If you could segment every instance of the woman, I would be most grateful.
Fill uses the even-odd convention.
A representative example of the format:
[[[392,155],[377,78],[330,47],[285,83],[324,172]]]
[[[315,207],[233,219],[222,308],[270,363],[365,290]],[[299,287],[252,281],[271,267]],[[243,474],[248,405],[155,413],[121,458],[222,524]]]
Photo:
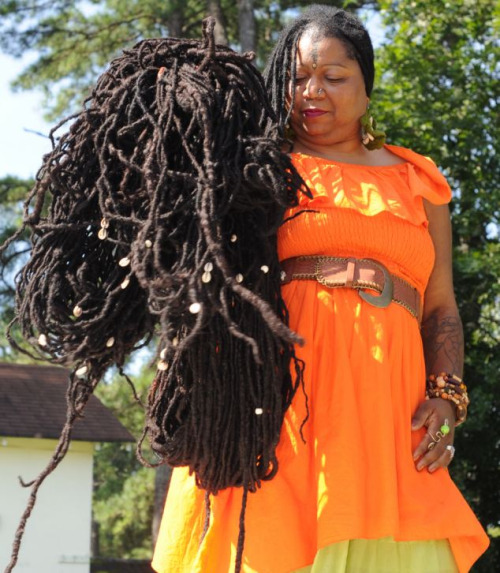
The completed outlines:
[[[241,489],[231,487],[211,497],[211,521],[204,526],[204,493],[195,487],[194,478],[183,468],[175,470],[152,566],[159,572],[231,572],[242,525],[246,534],[242,571],[262,573],[309,572],[466,572],[488,545],[487,536],[446,472],[454,454],[453,442],[454,426],[464,420],[468,396],[460,382],[463,358],[461,325],[453,295],[449,213],[450,187],[431,161],[409,150],[388,145],[370,151],[380,134],[372,131],[366,115],[374,79],[373,52],[369,36],[357,19],[340,9],[313,5],[283,32],[270,59],[266,75],[270,95],[283,129],[290,135],[292,161],[314,195],[300,197],[298,206],[288,210],[278,235],[278,249],[283,271],[282,295],[288,307],[291,328],[304,338],[306,344],[296,352],[305,363],[305,392],[298,392],[286,414],[277,451],[280,466],[276,476],[248,498],[244,523],[240,523]],[[362,134],[361,121],[368,129]]]

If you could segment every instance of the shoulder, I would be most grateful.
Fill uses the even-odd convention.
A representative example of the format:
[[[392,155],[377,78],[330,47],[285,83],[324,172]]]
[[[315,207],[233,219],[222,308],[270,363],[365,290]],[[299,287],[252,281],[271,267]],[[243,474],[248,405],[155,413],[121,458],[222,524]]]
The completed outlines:
[[[417,194],[421,195],[431,203],[438,205],[448,203],[451,199],[452,194],[451,189],[446,179],[432,159],[407,148],[386,144],[383,148],[395,156],[400,158],[410,166],[409,172],[409,176],[413,181],[415,188],[420,190]],[[418,185],[414,184],[418,182]]]
[[[408,148],[394,145],[385,144],[383,150],[405,162],[407,162],[417,166],[426,171],[440,173],[440,172],[436,164],[431,157],[420,154]]]
[[[369,160],[368,165],[375,166],[387,166],[401,164],[405,163],[407,161],[405,159],[397,154],[393,153],[388,147],[389,146],[384,146],[383,148],[371,151],[369,151]]]
[[[431,158],[427,157],[407,148],[393,145],[385,144],[382,148],[374,150],[365,150],[363,164],[370,166],[388,166],[397,164],[410,163],[426,170],[438,170],[436,165]]]

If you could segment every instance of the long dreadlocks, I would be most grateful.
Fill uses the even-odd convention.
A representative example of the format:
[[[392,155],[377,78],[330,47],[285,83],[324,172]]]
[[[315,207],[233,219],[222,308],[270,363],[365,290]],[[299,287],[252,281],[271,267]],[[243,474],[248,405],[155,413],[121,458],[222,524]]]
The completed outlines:
[[[156,329],[159,336],[158,371],[149,393],[144,436],[148,436],[155,452],[171,466],[187,465],[209,495],[231,486],[242,486],[245,497],[277,472],[276,448],[284,415],[302,379],[303,364],[296,358],[293,345],[301,341],[287,326],[287,311],[280,294],[280,275],[275,236],[286,208],[297,204],[297,191],[307,192],[288,157],[281,151],[275,116],[269,104],[262,78],[250,62],[252,58],[213,43],[213,20],[204,22],[204,40],[155,39],[143,41],[114,60],[99,80],[80,113],[70,118],[69,131],[56,140],[55,132],[67,123],[63,122],[52,131],[53,151],[46,156],[26,205],[24,226],[32,228],[32,253],[17,282],[15,323],[35,350],[19,349],[35,357],[71,367],[67,421],[57,449],[47,468],[31,484],[31,499],[16,536],[10,570],[15,564],[24,526],[33,506],[39,485],[66,454],[73,425],[106,369],[115,363],[121,371],[127,355],[148,342]],[[236,570],[240,569],[243,544],[243,507]]]

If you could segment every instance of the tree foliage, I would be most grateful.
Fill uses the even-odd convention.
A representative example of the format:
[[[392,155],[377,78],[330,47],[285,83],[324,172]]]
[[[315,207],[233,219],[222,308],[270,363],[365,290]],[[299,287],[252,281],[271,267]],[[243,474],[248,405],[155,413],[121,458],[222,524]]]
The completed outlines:
[[[143,467],[134,472],[129,474],[123,482],[123,486],[120,491],[106,498],[94,502],[93,508],[95,518],[98,519],[99,557],[112,557],[119,556],[124,559],[150,559],[152,555],[151,530],[151,519],[154,495],[154,472]]]
[[[375,118],[387,130],[390,142],[409,147],[432,157],[447,176],[455,194],[453,200],[455,287],[466,334],[466,377],[472,401],[468,422],[456,433],[457,454],[451,471],[485,526],[498,526],[500,517],[500,430],[495,423],[499,412],[499,394],[496,387],[500,363],[500,244],[498,229],[500,215],[499,110],[499,9],[496,0],[389,0],[350,2],[335,1],[323,3],[373,8],[371,15],[380,14],[386,39],[378,51],[378,85],[372,99]],[[222,37],[235,47],[242,45],[241,27],[248,26],[252,15],[259,66],[263,63],[290,11],[310,2],[289,0],[211,0],[129,0],[0,0],[0,49],[18,57],[30,51],[35,57],[13,84],[16,88],[43,91],[47,116],[53,119],[76,109],[110,59],[142,38],[168,35],[200,37],[200,21],[209,13],[216,15]],[[151,516],[153,474],[140,469],[130,448],[106,443],[96,455],[95,514],[101,528],[101,554],[140,557],[150,551],[148,520]],[[143,420],[140,409],[133,405],[128,386],[121,380],[101,386],[101,398],[111,407],[136,436]],[[0,233],[8,233],[19,221],[19,200],[31,184],[10,177],[0,181]],[[473,570],[477,572],[500,570],[500,549],[495,543]],[[11,314],[10,292],[1,282],[0,307],[4,320]],[[11,265],[2,276],[12,276],[14,261],[3,261]],[[146,374],[138,383],[145,389],[150,378]],[[247,20],[241,18],[245,6]]]
[[[457,456],[452,467],[452,473],[485,526],[497,527],[500,515],[500,431],[495,422],[500,406],[497,384],[500,361],[500,246],[498,231],[500,220],[500,95],[498,90],[500,57],[498,5],[494,0],[436,0],[431,3],[425,0],[384,0],[379,2],[382,19],[386,27],[386,41],[379,51],[379,86],[373,97],[376,117],[384,125],[392,143],[409,147],[433,158],[447,176],[454,193],[452,205],[454,240],[455,290],[464,326],[466,346],[465,378],[470,390],[471,403],[469,419],[456,435]],[[500,571],[500,548],[495,542],[473,571]]]
[[[154,513],[155,479],[155,472],[140,465],[135,454],[135,443],[102,443],[96,450],[94,458],[94,485],[93,508],[95,551],[99,557],[115,557],[137,559],[150,558],[152,550],[152,517]],[[115,415],[137,440],[141,436],[144,420],[144,410],[135,399],[131,388],[123,378],[117,374],[109,380],[104,381],[98,386],[96,393],[100,399]],[[146,366],[139,375],[134,377],[134,385],[138,395],[144,398],[154,373]]]
[[[5,361],[15,360],[19,362],[20,358],[10,347],[6,337],[6,326],[14,317],[13,299],[15,290],[14,283],[14,275],[28,255],[29,249],[26,236],[11,244],[0,256],[0,360]],[[29,180],[23,180],[17,177],[7,176],[0,179],[0,245],[8,239],[20,225],[22,218],[22,205],[34,181]]]

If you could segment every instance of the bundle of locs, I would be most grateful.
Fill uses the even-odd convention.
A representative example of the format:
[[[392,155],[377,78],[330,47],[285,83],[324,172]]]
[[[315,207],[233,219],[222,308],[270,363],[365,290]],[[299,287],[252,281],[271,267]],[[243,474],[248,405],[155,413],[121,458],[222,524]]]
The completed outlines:
[[[301,339],[287,327],[287,311],[280,294],[280,273],[275,236],[286,208],[296,204],[298,192],[309,193],[285,153],[260,74],[251,63],[252,55],[239,55],[226,47],[213,44],[213,21],[206,20],[203,40],[156,39],[143,41],[110,63],[81,111],[52,130],[53,151],[46,156],[25,206],[24,226],[3,248],[16,239],[27,226],[31,229],[32,255],[17,277],[16,318],[8,329],[11,342],[17,347],[11,329],[18,328],[31,346],[18,349],[40,359],[70,367],[67,421],[51,463],[31,484],[31,498],[16,535],[9,572],[16,563],[20,541],[40,484],[65,455],[73,425],[105,371],[114,364],[122,371],[127,356],[157,335],[159,367],[148,396],[144,434],[163,463],[188,466],[208,496],[230,486],[241,486],[247,496],[279,469],[275,452],[285,411],[302,380],[303,365],[294,354],[294,345]],[[244,534],[241,528],[236,569],[240,568]],[[69,124],[69,130],[58,138],[61,129]]]

